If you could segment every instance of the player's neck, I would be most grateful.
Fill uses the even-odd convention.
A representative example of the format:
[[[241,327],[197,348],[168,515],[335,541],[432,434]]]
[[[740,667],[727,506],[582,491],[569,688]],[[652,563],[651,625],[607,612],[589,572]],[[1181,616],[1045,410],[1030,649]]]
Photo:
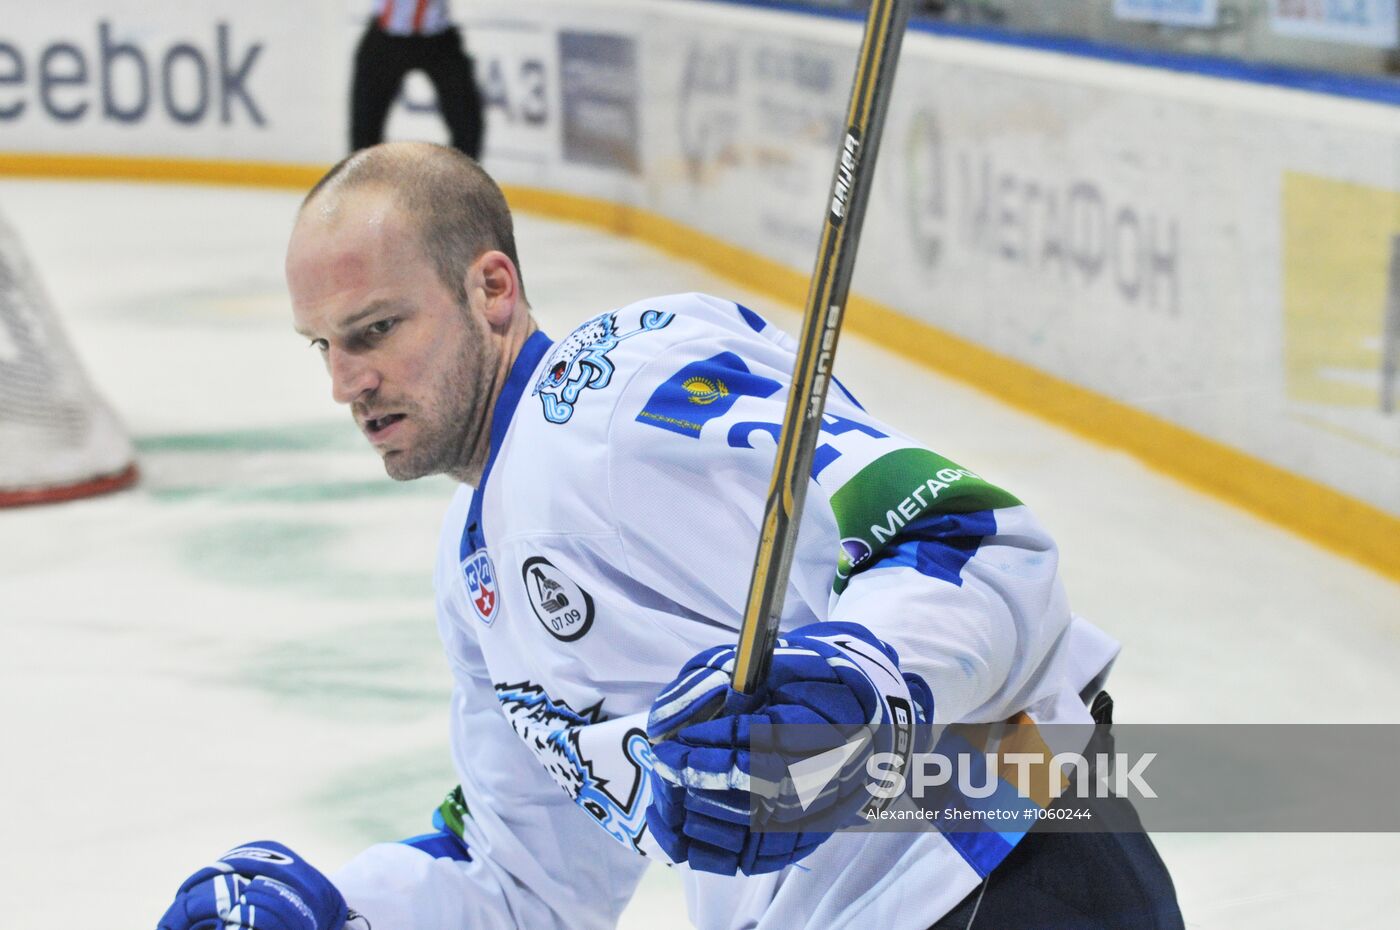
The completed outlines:
[[[479,487],[491,451],[490,438],[495,408],[513,367],[525,343],[539,328],[527,304],[523,313],[517,314],[502,339],[501,350],[484,407],[484,415],[478,432],[465,459],[465,466],[451,473],[452,478],[474,487]]]

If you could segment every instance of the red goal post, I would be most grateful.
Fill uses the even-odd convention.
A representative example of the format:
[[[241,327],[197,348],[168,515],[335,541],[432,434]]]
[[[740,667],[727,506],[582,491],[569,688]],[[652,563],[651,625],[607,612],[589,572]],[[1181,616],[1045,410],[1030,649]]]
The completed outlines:
[[[118,490],[134,483],[138,475],[132,444],[121,423],[87,378],[15,230],[0,213],[0,507],[59,502]]]

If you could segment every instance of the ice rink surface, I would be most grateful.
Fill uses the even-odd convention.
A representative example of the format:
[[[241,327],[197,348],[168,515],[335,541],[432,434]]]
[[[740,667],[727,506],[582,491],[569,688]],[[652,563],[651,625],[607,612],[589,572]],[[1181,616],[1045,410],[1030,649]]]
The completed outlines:
[[[88,502],[0,513],[0,926],[25,930],[152,926],[184,876],[236,843],[277,838],[329,870],[368,844],[418,833],[453,780],[446,745],[447,674],[433,624],[430,579],[437,525],[452,488],[446,479],[391,483],[343,409],[334,406],[318,355],[292,333],[280,262],[298,196],[250,189],[0,181],[0,207],[20,232],[87,366],[135,435],[145,478],[136,490]],[[1120,722],[1395,722],[1400,700],[1400,586],[1148,469],[1132,458],[1074,437],[851,337],[844,338],[836,373],[872,411],[1026,500],[1057,536],[1072,604],[1125,644],[1111,682]],[[1216,930],[1391,929],[1400,910],[1400,835],[1172,834],[1155,837],[1175,879],[1189,927]],[[793,311],[629,240],[528,216],[518,218],[524,280],[545,330],[557,338],[591,314],[649,295],[697,289],[739,299],[795,332]],[[631,928],[687,926],[677,878],[653,867],[622,925]]]

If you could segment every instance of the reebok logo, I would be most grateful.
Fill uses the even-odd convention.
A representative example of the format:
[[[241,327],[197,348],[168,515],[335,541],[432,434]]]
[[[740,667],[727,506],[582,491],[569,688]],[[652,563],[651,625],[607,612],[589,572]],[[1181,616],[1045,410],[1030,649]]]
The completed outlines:
[[[29,51],[0,34],[0,122],[21,120],[27,114],[70,124],[92,118],[120,124],[140,123],[159,112],[180,125],[217,124],[264,126],[267,121],[253,93],[251,81],[264,46],[262,42],[236,42],[229,22],[216,22],[211,41],[173,38],[161,48],[114,27],[108,19],[97,23],[95,41],[85,45],[63,39]]]

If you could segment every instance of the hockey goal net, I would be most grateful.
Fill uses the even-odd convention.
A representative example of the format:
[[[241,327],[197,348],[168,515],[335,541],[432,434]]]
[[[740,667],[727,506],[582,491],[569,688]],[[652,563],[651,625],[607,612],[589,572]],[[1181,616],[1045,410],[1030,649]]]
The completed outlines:
[[[138,477],[131,442],[114,414],[89,383],[13,227],[0,213],[0,507],[62,501],[104,493],[129,486]]]

